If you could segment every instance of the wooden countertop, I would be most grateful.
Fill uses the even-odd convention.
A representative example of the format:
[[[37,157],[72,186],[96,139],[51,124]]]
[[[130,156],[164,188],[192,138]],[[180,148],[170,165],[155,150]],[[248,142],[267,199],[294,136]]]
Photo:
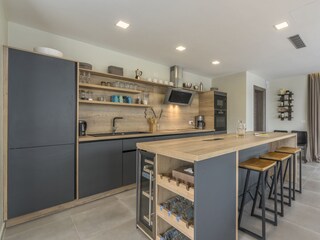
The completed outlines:
[[[208,136],[194,137],[179,139],[168,140],[148,142],[138,143],[137,146],[139,149],[166,156],[192,162],[204,160],[217,156],[253,147],[294,137],[296,138],[296,134],[292,133],[273,133],[262,134],[259,136],[255,136],[253,132],[245,134],[247,135],[243,137],[237,137],[236,134],[225,134]],[[220,140],[213,140],[215,139],[222,139]]]
[[[197,133],[201,133],[214,132],[214,130],[212,129],[206,129],[202,130],[196,129],[182,129],[180,130],[168,130],[160,131],[152,133],[133,134],[127,135],[106,136],[102,137],[97,137],[86,135],[88,136],[83,136],[79,137],[79,142],[101,141],[104,140],[122,139],[126,139],[144,137],[151,137],[156,136],[173,135],[186,134]]]

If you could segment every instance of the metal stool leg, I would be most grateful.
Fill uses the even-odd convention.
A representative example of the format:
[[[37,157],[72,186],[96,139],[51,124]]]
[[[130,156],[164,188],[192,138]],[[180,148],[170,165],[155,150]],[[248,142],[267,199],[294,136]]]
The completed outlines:
[[[241,202],[240,211],[238,219],[238,226],[240,230],[241,228],[241,222],[243,213],[244,203],[245,205],[246,196],[248,185],[250,174],[251,171],[249,170],[247,170],[246,178],[245,180],[245,184],[243,192],[242,200]]]
[[[261,188],[262,194],[261,192],[262,204],[262,239],[265,240],[266,238],[266,226],[265,209],[265,179],[264,172],[262,172],[261,182],[262,180]]]
[[[302,151],[300,151],[300,159],[299,163],[300,161],[299,168],[299,188],[298,192],[301,193],[302,193]]]
[[[259,190],[261,179],[262,172],[259,173],[258,181],[255,194],[252,208],[251,212],[251,216],[254,216],[255,215],[254,211],[255,212],[256,203],[259,191]],[[261,201],[260,204],[261,206]]]
[[[282,174],[280,174],[280,186],[281,202],[281,207],[280,216],[282,216],[283,218],[284,214],[284,201],[283,186],[283,179]],[[284,163],[280,162],[280,169],[278,171],[281,173],[282,173],[283,169],[283,164]],[[276,197],[275,197],[276,199],[278,198]]]
[[[295,200],[296,184],[296,161],[297,159],[296,154],[293,154],[292,158],[293,164],[293,198],[291,199]]]
[[[288,188],[289,192],[289,200],[288,205],[291,206],[292,192],[292,185],[291,187],[292,179],[292,157],[291,157],[286,161],[289,161],[289,190]]]
[[[277,202],[278,202],[276,197],[274,200],[274,225],[277,226],[277,217],[278,213],[277,206],[278,205]],[[274,179],[273,179],[275,187],[275,196],[277,196],[277,175],[275,175]],[[275,165],[274,167],[274,171],[276,174],[277,170],[277,165]],[[267,173],[266,176],[268,173],[267,171]]]

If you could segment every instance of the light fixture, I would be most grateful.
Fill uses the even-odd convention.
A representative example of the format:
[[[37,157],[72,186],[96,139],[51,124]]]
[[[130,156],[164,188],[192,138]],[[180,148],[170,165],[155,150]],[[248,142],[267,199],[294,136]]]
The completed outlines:
[[[273,26],[278,30],[280,30],[289,26],[287,22],[283,22],[281,23]]]
[[[130,24],[122,21],[120,21],[115,25],[121,28],[126,29],[130,26]]]
[[[212,61],[213,66],[214,65],[217,65],[221,63],[219,62],[221,61],[216,60]]]
[[[176,49],[176,50],[181,51],[187,50],[186,49],[186,47],[182,46],[178,46]]]

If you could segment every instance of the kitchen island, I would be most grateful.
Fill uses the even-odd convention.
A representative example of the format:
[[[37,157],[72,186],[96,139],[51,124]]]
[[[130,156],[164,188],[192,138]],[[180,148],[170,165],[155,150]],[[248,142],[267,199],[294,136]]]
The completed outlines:
[[[138,155],[139,164],[144,155],[152,154],[154,157],[154,195],[152,199],[153,210],[154,214],[149,214],[149,221],[152,239],[160,239],[161,234],[173,227],[178,230],[190,239],[202,240],[207,239],[218,239],[231,240],[238,239],[237,229],[238,201],[238,191],[242,188],[243,176],[242,170],[239,175],[238,164],[252,157],[256,157],[266,152],[275,150],[278,146],[287,146],[296,147],[296,134],[278,133],[269,133],[256,135],[253,133],[249,133],[243,137],[239,137],[234,134],[227,134],[211,136],[194,137],[190,138],[142,143],[136,144],[139,150]],[[194,206],[194,220],[190,222],[185,221],[163,207],[163,203],[176,196],[180,196],[192,202]],[[171,177],[172,170],[189,165],[194,167],[194,184],[187,184],[178,182]],[[139,209],[142,201],[139,197],[138,192],[137,207],[138,205],[137,218],[139,222]]]

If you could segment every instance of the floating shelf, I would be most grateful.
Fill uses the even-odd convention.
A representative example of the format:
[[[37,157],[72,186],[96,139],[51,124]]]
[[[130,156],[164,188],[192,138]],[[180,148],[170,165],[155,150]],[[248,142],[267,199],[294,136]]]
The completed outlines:
[[[98,101],[83,100],[79,100],[79,103],[84,104],[88,104],[105,105],[121,106],[128,107],[137,107],[146,108],[151,107],[150,105],[136,104],[120,103],[114,102]]]
[[[166,176],[163,176],[158,174],[156,180],[158,185],[170,191],[180,195],[181,196],[193,202],[194,202],[194,187],[190,187],[187,185],[186,184],[177,182],[177,181]]]
[[[166,209],[161,207],[160,205],[157,205],[157,210],[156,208],[157,216],[159,217],[169,224],[173,227],[175,228],[192,240],[194,239],[194,226],[192,225],[189,226],[187,222],[185,220],[178,218],[178,216],[172,213]]]
[[[131,82],[135,82],[138,83],[151,85],[165,87],[174,87],[172,86],[166,85],[164,84],[147,81],[143,80],[139,80],[134,78],[126,77],[113,74],[100,72],[86,69],[79,68],[79,71],[88,72],[92,74],[92,75],[104,77],[114,79],[127,81]]]
[[[123,88],[119,88],[107,86],[104,86],[92,84],[80,83],[79,86],[81,88],[86,88],[95,89],[111,91],[122,92],[128,93],[137,94],[141,93],[141,91],[137,90]]]

